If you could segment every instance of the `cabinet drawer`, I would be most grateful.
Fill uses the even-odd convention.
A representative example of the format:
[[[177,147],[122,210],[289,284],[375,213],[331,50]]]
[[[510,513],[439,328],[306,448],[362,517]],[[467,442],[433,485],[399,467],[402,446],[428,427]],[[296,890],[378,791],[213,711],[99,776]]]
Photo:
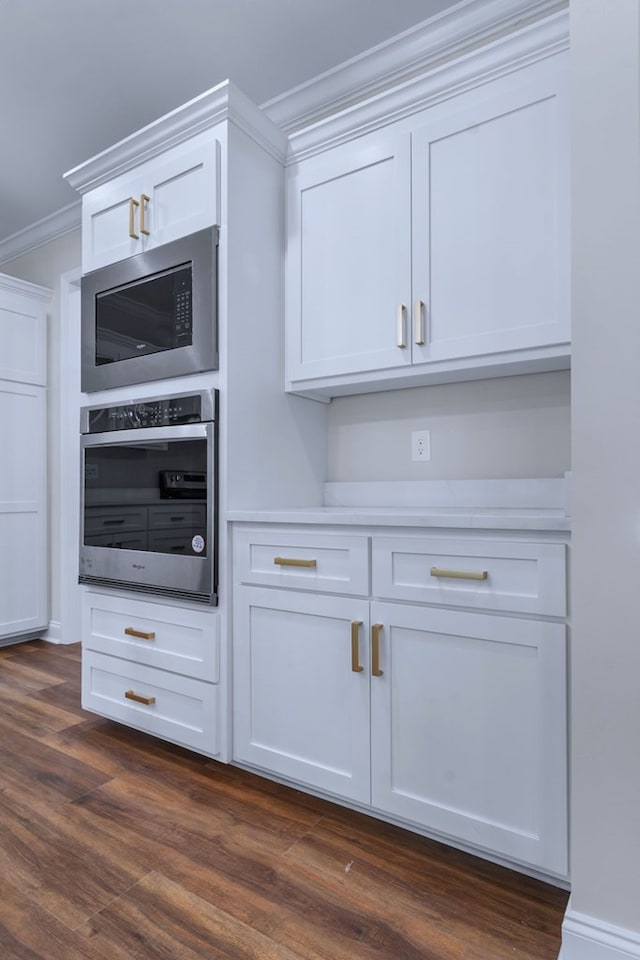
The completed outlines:
[[[249,529],[236,531],[234,542],[234,559],[236,580],[245,583],[368,596],[369,584],[368,538],[364,536],[348,536],[305,531]]]
[[[218,687],[189,677],[183,677],[140,664],[86,650],[83,656],[83,707],[104,716],[211,756],[219,753]]]
[[[117,507],[87,507],[85,513],[85,533],[90,534],[115,533],[137,530],[147,530],[147,507]]]
[[[170,503],[148,507],[148,518],[149,530],[180,528],[197,528],[194,532],[204,533],[206,525],[206,505],[202,503],[181,502],[177,500]]]
[[[518,612],[560,617],[566,615],[566,569],[564,545],[500,541],[480,541],[460,539],[394,538],[374,537],[372,552],[372,576],[374,597],[442,604],[480,609]]]
[[[85,592],[83,599],[83,644],[85,651],[91,650],[210,682],[217,682],[219,678],[219,615],[211,611],[183,609],[149,601]]]

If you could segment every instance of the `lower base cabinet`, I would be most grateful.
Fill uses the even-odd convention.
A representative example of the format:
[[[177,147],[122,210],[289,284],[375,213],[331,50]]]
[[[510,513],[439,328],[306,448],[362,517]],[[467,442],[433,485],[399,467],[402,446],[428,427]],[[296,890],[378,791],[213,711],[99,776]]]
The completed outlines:
[[[566,624],[550,620],[307,592],[299,581],[292,590],[285,578],[285,590],[237,582],[234,591],[234,758],[239,762],[365,806],[415,828],[560,877],[567,876]],[[241,562],[247,531],[238,531],[237,581],[252,575]],[[255,573],[257,580],[265,578],[264,566]],[[557,559],[564,558],[564,546],[558,545]],[[296,574],[285,567],[282,579]],[[322,564],[318,560],[317,577],[322,578]],[[260,542],[261,531],[249,537]]]
[[[218,617],[213,611],[174,606],[158,601],[87,590],[83,596],[82,704],[85,709],[209,756],[216,757],[220,751],[219,654]]]

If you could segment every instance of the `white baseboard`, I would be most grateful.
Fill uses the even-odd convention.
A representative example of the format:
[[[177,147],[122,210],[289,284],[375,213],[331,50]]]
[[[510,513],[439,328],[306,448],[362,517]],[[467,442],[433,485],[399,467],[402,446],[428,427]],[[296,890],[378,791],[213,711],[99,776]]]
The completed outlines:
[[[638,960],[640,956],[640,931],[633,931],[613,925],[573,910],[569,907],[565,915],[562,932],[562,947],[558,960]]]
[[[62,626],[60,622],[54,621],[49,621],[47,631],[42,635],[41,639],[56,644],[68,644],[74,641],[64,639],[62,635]]]

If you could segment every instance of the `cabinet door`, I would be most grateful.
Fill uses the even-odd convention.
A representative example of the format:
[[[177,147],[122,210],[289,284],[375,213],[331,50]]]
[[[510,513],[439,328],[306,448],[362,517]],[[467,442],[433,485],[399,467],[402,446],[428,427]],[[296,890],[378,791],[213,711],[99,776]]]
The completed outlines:
[[[234,611],[234,758],[291,779],[364,803],[370,801],[369,722],[369,679],[367,643],[368,601],[299,594],[292,591],[237,587]],[[356,631],[357,650],[352,652],[352,630]]]
[[[566,718],[565,627],[560,624],[394,604],[373,603],[372,622],[382,624],[380,662],[383,674],[371,679],[372,742],[372,805],[442,834],[561,875],[567,872]]]
[[[149,161],[87,193],[83,199],[83,269],[84,273],[194,232],[219,222],[219,143],[209,132],[171,149],[161,156]],[[131,212],[130,201],[136,201]]]
[[[414,363],[461,358],[554,345],[569,342],[569,126],[563,62],[539,64],[520,75],[511,76],[425,112],[425,125],[415,130],[412,139],[413,211],[413,269],[414,299],[424,301],[426,312],[425,346],[413,345]]]
[[[45,289],[0,275],[0,379],[45,386],[47,378],[47,351],[46,310],[50,297]],[[23,293],[25,288],[34,290],[34,296]],[[18,430],[16,423],[12,429]]]
[[[397,313],[402,304],[408,309],[410,293],[410,141],[408,135],[373,134],[306,161],[291,169],[288,188],[287,312],[287,376],[292,381],[379,369],[411,363],[410,350],[397,345]],[[401,320],[406,326],[408,319],[406,308]]]
[[[44,388],[0,381],[0,447],[3,465],[0,474],[0,616],[0,640],[40,632],[48,625],[47,591],[46,488],[46,417]]]

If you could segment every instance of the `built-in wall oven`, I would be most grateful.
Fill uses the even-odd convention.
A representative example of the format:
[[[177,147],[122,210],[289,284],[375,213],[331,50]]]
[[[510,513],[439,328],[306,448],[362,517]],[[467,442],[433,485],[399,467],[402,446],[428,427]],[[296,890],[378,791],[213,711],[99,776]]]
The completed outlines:
[[[195,390],[183,395],[159,397],[111,406],[85,407],[81,412],[81,453],[80,582],[217,604],[217,390]]]

